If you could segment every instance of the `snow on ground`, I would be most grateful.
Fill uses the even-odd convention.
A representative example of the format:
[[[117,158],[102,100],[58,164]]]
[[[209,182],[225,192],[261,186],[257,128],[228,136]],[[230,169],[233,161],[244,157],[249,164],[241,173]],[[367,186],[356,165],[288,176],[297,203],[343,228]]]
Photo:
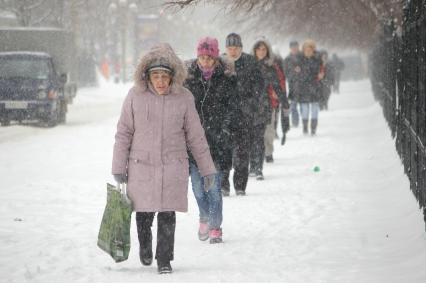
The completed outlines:
[[[156,266],[142,268],[139,262],[135,223],[132,224],[132,250],[128,262],[116,264],[96,246],[97,234],[106,199],[106,182],[111,181],[110,168],[115,128],[121,104],[129,86],[106,84],[99,88],[81,90],[69,113],[68,124],[50,129],[17,125],[0,129],[0,173],[2,190],[0,196],[0,282],[286,282],[425,282],[426,240],[422,216],[412,195],[379,106],[373,101],[368,81],[342,84],[342,94],[332,96],[331,111],[321,114],[318,137],[303,137],[300,128],[291,130],[286,147],[276,144],[275,165],[265,165],[265,182],[250,180],[246,198],[231,197],[224,200],[224,245],[210,245],[197,239],[197,207],[190,193],[190,213],[178,214],[174,268],[175,273],[169,276],[156,275]],[[317,165],[321,170],[317,174],[312,170]]]

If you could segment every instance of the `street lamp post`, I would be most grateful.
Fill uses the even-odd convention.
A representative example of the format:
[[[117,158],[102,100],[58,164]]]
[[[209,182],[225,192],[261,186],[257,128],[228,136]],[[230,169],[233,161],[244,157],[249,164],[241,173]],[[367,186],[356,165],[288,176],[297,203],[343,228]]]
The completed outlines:
[[[120,18],[120,25],[121,57],[121,68],[120,66],[121,74],[121,79],[123,83],[127,81],[127,40],[128,12],[136,13],[138,8],[135,2],[129,4],[128,0],[118,0],[118,5],[114,2],[110,3],[109,9],[111,12],[117,14]]]

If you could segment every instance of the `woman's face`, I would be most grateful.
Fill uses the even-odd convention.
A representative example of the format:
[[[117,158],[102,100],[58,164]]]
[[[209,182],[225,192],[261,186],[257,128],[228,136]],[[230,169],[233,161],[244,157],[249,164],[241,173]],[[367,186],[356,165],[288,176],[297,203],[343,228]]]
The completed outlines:
[[[305,57],[309,57],[308,58],[313,56],[314,54],[314,49],[310,46],[308,46],[304,48],[304,53]]]
[[[170,86],[172,77],[171,76],[168,72],[164,71],[154,71],[149,74],[150,81],[154,89],[159,95],[163,95],[167,93]]]
[[[198,62],[201,67],[206,69],[210,69],[213,68],[214,64],[215,64],[215,60],[211,57],[207,55],[203,55],[198,57]]]
[[[267,56],[268,52],[267,47],[263,44],[261,44],[256,50],[255,48],[255,53],[257,60],[262,60]]]

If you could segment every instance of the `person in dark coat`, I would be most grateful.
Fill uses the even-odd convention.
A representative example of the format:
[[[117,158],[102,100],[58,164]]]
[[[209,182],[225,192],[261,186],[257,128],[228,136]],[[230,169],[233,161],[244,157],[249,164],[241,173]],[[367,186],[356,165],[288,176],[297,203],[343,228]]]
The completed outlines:
[[[253,56],[242,52],[242,42],[241,38],[238,34],[232,33],[226,37],[226,58],[234,62],[237,82],[234,95],[235,97],[235,118],[231,124],[231,129],[233,137],[233,147],[234,152],[233,167],[235,171],[233,176],[235,191],[238,196],[242,196],[246,195],[246,189],[248,180],[249,170],[250,150],[252,146],[254,138],[257,134],[254,129],[260,125],[265,124],[269,121],[270,117],[269,113],[265,107],[259,107],[259,105],[265,105],[267,98],[264,88],[263,78],[258,64]],[[225,171],[222,186],[222,191],[224,196],[229,196],[230,189],[229,178],[229,171]]]
[[[232,166],[232,150],[231,143],[230,126],[233,121],[233,92],[236,84],[235,75],[230,65],[219,57],[218,41],[214,38],[206,37],[199,41],[197,49],[197,58],[188,62],[188,76],[185,82],[184,86],[190,90],[194,96],[196,108],[206,135],[212,157],[218,172],[216,178],[214,187],[207,192],[204,189],[204,182],[196,163],[190,154],[190,171],[193,191],[199,208],[200,216],[200,223],[198,231],[198,236],[201,241],[205,241],[209,239],[212,244],[222,242],[222,231],[221,227],[223,218],[222,209],[222,199],[221,186],[223,175],[223,171],[229,171]]]
[[[291,113],[289,100],[287,96],[286,78],[284,70],[284,61],[278,53],[274,53],[274,67],[276,71],[280,84],[281,91],[285,93],[286,97],[285,98],[287,103],[280,102],[280,115],[276,115],[275,125],[275,129],[277,129],[278,117],[281,116],[281,124],[282,132],[281,145],[284,145],[286,142],[286,136],[290,128],[290,113]],[[297,106],[296,112],[298,116]],[[275,135],[278,136],[278,134]]]
[[[344,70],[345,66],[345,65],[342,59],[339,58],[337,54],[333,54],[332,57],[331,63],[332,63],[335,69],[335,78],[333,86],[333,91],[336,93],[340,93],[340,86],[341,72]]]
[[[311,134],[315,135],[317,130],[320,107],[319,103],[321,95],[320,81],[323,77],[320,73],[321,61],[316,50],[316,43],[312,40],[307,40],[303,45],[303,50],[298,59],[300,66],[299,78],[296,82],[295,91],[295,95],[300,104],[303,123],[303,133],[308,134],[309,119],[311,119]]]
[[[328,107],[329,99],[331,95],[331,89],[334,83],[334,66],[329,62],[328,57],[328,52],[324,50],[320,52],[321,62],[321,69],[320,73],[321,73],[323,77],[321,81],[321,95],[320,106],[321,110],[328,110]]]
[[[259,105],[259,107],[264,107],[270,116],[269,122],[263,127],[259,126],[256,130],[259,134],[263,131],[264,135],[264,139],[255,139],[251,152],[251,163],[250,174],[256,175],[257,180],[263,180],[263,161],[265,157],[268,162],[273,162],[273,144],[275,137],[275,113],[278,111],[280,103],[284,105],[288,108],[288,103],[286,93],[281,84],[277,71],[271,47],[269,43],[264,37],[255,42],[252,52],[260,65],[260,67],[264,82],[264,90],[265,95],[268,99],[265,103],[265,105]],[[283,83],[285,84],[285,79]]]
[[[290,104],[291,122],[293,127],[298,127],[299,123],[299,114],[298,105],[295,88],[297,84],[297,80],[299,79],[300,72],[299,59],[300,49],[298,41],[292,41],[290,44],[290,53],[284,60],[283,68],[285,76],[288,82],[289,87],[289,91],[288,98],[290,100]]]

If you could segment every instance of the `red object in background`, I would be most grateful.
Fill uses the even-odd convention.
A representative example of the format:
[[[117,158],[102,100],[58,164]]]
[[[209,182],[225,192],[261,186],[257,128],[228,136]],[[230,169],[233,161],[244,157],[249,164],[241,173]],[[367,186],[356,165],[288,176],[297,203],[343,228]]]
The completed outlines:
[[[274,109],[278,108],[280,103],[278,98],[271,84],[270,86],[269,84],[268,90],[268,94],[270,101],[271,107]],[[273,94],[275,93],[275,95]]]
[[[321,64],[320,69],[319,76],[318,74],[317,81],[323,80],[321,79],[324,78],[326,72],[326,68],[324,64]],[[318,77],[322,74],[322,78]]]
[[[282,91],[285,93],[286,91],[286,82],[285,75],[283,71],[278,65],[279,64],[274,64],[274,67],[278,77],[280,86]],[[272,108],[275,109],[279,107],[280,103],[279,99],[272,86],[270,85],[268,88],[268,94],[270,99],[270,103]]]
[[[283,92],[286,92],[286,80],[285,75],[283,71],[278,64],[274,64],[274,67],[276,71],[280,82],[280,86]]]
[[[107,59],[104,59],[101,65],[101,72],[105,79],[108,80],[109,80],[110,76],[109,63]]]

